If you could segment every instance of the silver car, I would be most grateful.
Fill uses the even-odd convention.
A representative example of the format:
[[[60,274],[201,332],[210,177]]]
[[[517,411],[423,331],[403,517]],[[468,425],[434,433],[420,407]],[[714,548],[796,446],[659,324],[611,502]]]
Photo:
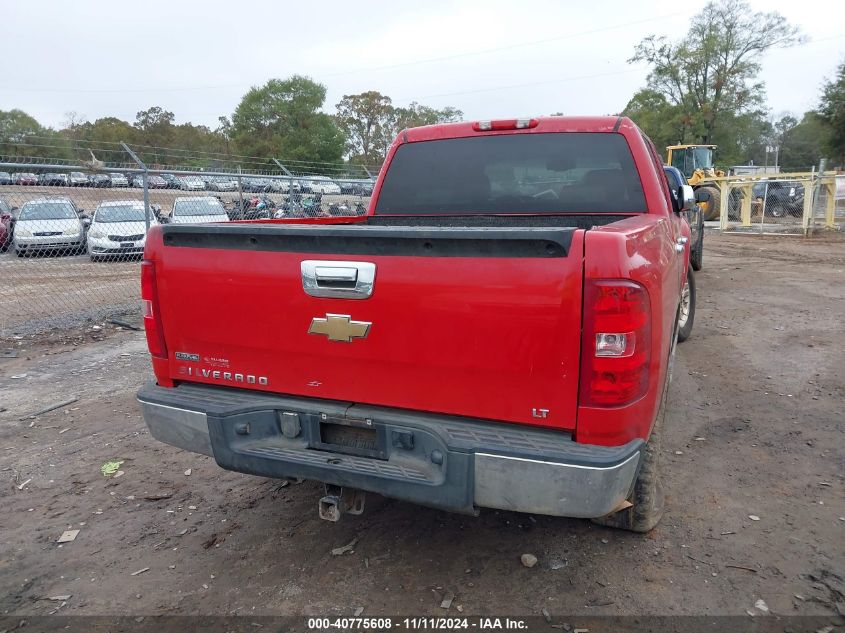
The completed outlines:
[[[195,176],[188,176],[183,178],[180,186],[182,190],[191,191],[204,191],[206,188],[206,184],[202,178]]]
[[[233,192],[238,190],[238,181],[234,178],[222,176],[217,177],[212,177],[205,181],[206,187],[209,191],[228,192]]]
[[[129,182],[125,175],[118,173],[110,173],[108,175],[110,179],[110,186],[114,188],[121,188],[129,186]]]
[[[88,186],[88,178],[85,173],[79,172],[70,172],[68,181],[70,186]]]
[[[58,251],[77,254],[83,250],[85,245],[85,228],[72,202],[67,199],[40,199],[27,202],[21,208],[16,222],[13,241],[13,246],[16,254],[21,257],[28,253],[46,251]]]
[[[170,223],[189,224],[215,222],[226,222],[230,221],[225,209],[217,198],[210,196],[202,197],[180,197],[175,199],[169,219]]]
[[[88,230],[87,241],[87,251],[93,262],[106,258],[123,257],[142,254],[145,246],[146,230],[145,206],[142,202],[129,200],[103,202],[97,207]],[[150,212],[150,227],[158,224],[155,214]]]

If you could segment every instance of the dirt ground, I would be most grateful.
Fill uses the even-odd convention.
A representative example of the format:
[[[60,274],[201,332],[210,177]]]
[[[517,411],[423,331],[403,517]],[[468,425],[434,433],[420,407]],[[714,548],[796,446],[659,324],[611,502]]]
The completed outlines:
[[[317,519],[318,484],[290,484],[222,471],[210,458],[186,453],[153,441],[140,417],[133,394],[150,375],[143,333],[110,327],[10,342],[18,357],[0,361],[0,615],[195,614],[284,614],[351,615],[362,607],[364,614],[452,615],[501,613],[539,615],[545,609],[552,619],[575,614],[706,615],[759,616],[761,599],[773,615],[822,615],[840,627],[845,609],[845,442],[845,240],[707,234],[704,270],[697,274],[698,306],[693,337],[679,348],[662,457],[668,508],[661,525],[645,536],[604,529],[585,521],[485,511],[476,519],[369,496],[365,514],[332,524]],[[25,415],[75,396],[79,401],[29,420]],[[101,465],[123,459],[120,478],[104,478]],[[76,540],[62,545],[55,542],[65,529],[79,529]],[[528,569],[519,562],[523,553],[534,553],[540,563]],[[447,593],[455,596],[448,612],[439,605]],[[351,551],[335,557],[331,549],[351,543]]]

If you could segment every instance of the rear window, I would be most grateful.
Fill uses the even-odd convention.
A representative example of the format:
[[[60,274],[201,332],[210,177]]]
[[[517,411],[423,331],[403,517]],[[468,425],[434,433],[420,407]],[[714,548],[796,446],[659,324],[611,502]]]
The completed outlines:
[[[375,209],[376,214],[395,215],[430,215],[548,213],[638,213],[647,211],[643,191],[630,149],[622,135],[602,133],[546,133],[483,136],[401,144],[390,163]]]

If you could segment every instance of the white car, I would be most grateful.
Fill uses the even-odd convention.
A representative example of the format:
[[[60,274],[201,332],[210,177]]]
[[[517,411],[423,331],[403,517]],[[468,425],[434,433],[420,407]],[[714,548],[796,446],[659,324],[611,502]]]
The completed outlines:
[[[223,206],[217,198],[210,196],[203,197],[179,197],[175,199],[169,219],[169,223],[184,224],[189,224],[215,222],[226,222],[230,220]]]
[[[26,202],[20,209],[14,230],[13,247],[16,254],[21,257],[28,253],[39,251],[60,251],[77,254],[83,250],[85,243],[85,233],[84,226],[73,203],[69,199],[57,198],[46,198]]]
[[[142,202],[129,200],[103,202],[97,207],[88,230],[87,251],[92,261],[113,257],[123,257],[142,254],[144,249],[146,234],[145,208]],[[150,227],[158,224],[155,214],[150,210]]]
[[[188,191],[204,191],[206,188],[206,183],[202,178],[194,176],[188,176],[182,178],[180,189]]]
[[[322,176],[317,176],[308,179],[308,184],[312,193],[329,194],[340,194],[341,190],[340,186],[329,178]]]

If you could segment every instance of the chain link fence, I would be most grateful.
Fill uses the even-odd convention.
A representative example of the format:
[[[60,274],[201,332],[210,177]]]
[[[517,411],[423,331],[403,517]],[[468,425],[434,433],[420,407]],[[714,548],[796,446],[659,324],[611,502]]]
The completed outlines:
[[[0,163],[0,338],[65,328],[114,317],[136,319],[139,308],[139,268],[148,229],[156,224],[245,221],[291,218],[365,215],[374,183],[373,172],[359,167],[319,165],[323,173],[290,167],[275,159],[262,172],[218,164],[218,169],[191,170],[147,165],[139,154],[124,145],[125,162],[102,162],[91,152],[92,162],[12,160]]]
[[[743,176],[718,179],[721,200],[720,227],[724,230],[749,231],[763,233],[800,234],[805,235],[819,228],[834,229],[842,225],[845,216],[845,178],[829,172],[822,175],[815,173],[780,174],[776,176],[753,177]]]

